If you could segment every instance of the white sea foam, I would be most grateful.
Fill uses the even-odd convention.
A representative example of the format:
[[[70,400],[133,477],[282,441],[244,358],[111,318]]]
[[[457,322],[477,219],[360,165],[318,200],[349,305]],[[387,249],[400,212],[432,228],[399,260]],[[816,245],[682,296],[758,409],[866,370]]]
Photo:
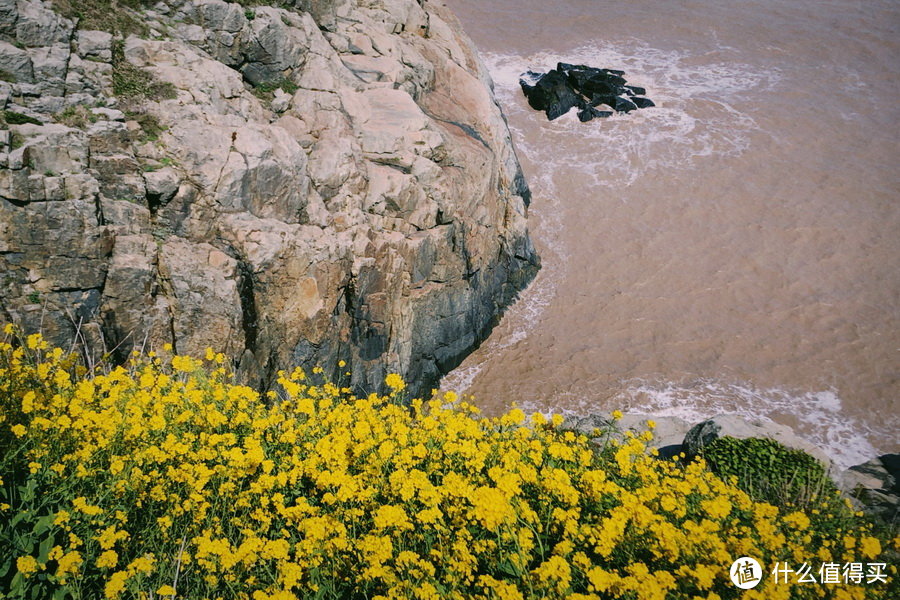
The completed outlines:
[[[728,62],[698,64],[690,54],[683,52],[664,52],[635,42],[624,45],[593,45],[576,48],[563,56],[541,52],[527,57],[486,53],[484,59],[494,81],[498,99],[509,114],[528,113],[533,120],[542,117],[528,106],[518,82],[522,74],[529,70],[544,72],[555,67],[558,60],[622,69],[630,83],[647,88],[647,94],[658,106],[584,124],[578,121],[574,111],[552,122],[541,121],[541,144],[530,144],[521,136],[514,136],[523,152],[544,170],[555,171],[564,165],[583,174],[591,184],[607,188],[619,188],[630,185],[643,175],[656,170],[690,168],[698,158],[717,154],[730,155],[743,153],[749,146],[748,133],[759,130],[752,118],[735,108],[743,93],[775,87],[781,77],[776,69],[760,71],[747,64]],[[574,153],[558,151],[587,141],[595,151]],[[555,148],[556,152],[547,152],[547,147]]]
[[[446,391],[454,391],[460,394],[465,393],[478,375],[483,369],[483,363],[477,363],[469,366],[461,366],[455,369],[442,378],[440,385],[440,389]]]
[[[730,383],[708,379],[700,379],[683,383],[637,380],[622,382],[621,391],[614,397],[600,401],[587,398],[556,398],[551,404],[567,406],[563,414],[586,414],[600,410],[620,409],[624,412],[681,418],[694,424],[717,414],[735,414],[750,419],[765,419],[790,425],[798,435],[825,452],[839,467],[844,468],[866,461],[882,452],[867,440],[868,435],[880,436],[897,430],[897,418],[889,417],[878,432],[846,412],[838,395],[832,390],[804,392],[773,388],[761,389],[747,383]],[[542,402],[526,404],[526,410],[545,411],[554,407]]]

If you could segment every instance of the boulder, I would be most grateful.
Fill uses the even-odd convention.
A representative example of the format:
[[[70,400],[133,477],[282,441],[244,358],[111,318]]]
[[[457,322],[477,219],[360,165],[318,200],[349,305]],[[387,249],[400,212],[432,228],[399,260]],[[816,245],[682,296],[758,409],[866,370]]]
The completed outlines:
[[[876,516],[888,523],[896,523],[900,513],[900,454],[887,454],[851,467],[835,476],[836,484],[851,500],[857,508]]]
[[[529,83],[527,79],[520,79],[520,85],[528,100],[530,106],[536,110],[545,111],[549,120],[553,120],[568,112],[571,108],[583,106],[585,101],[572,87],[564,73],[555,70],[551,71],[542,76],[533,84]]]
[[[612,107],[616,112],[626,113],[638,108],[635,103],[623,97],[615,97]]]
[[[620,71],[614,72],[607,69],[594,68],[583,65],[570,65],[563,63],[558,63],[557,69],[566,74],[571,86],[586,95],[603,94],[616,94],[625,93],[624,85],[625,81]]]
[[[529,71],[521,76],[519,83],[531,107],[537,110],[545,111],[550,120],[557,118],[574,107],[579,107],[578,117],[580,121],[586,122],[595,118],[611,116],[607,111],[598,111],[593,108],[603,103],[612,108],[615,112],[626,113],[636,109],[656,106],[648,98],[635,97],[638,93],[645,94],[644,88],[625,85],[624,71],[598,68],[559,62],[556,68],[544,74]]]
[[[102,31],[80,30],[77,33],[76,43],[78,55],[82,58],[95,58],[104,61],[109,62],[112,58],[111,50],[112,46],[112,34]]]
[[[0,40],[0,70],[4,71],[12,78],[14,83],[34,83],[34,70],[32,61],[27,52],[5,41]]]
[[[18,43],[26,47],[39,47],[52,45],[56,43],[68,44],[71,40],[74,27],[74,22],[59,15],[50,9],[50,3],[44,3],[39,0],[18,0],[18,18],[15,25],[15,36]]]
[[[594,118],[606,118],[612,116],[612,111],[600,111],[592,106],[587,106],[578,112],[578,117],[581,122],[586,122],[591,120]]]
[[[614,439],[621,442],[629,431],[638,436],[649,429],[654,433],[653,438],[647,443],[648,447],[657,449],[661,457],[673,457],[682,451],[682,441],[692,426],[686,421],[678,417],[646,415],[642,414],[626,414],[616,421],[608,413],[596,413],[581,417],[567,417],[560,429],[579,432],[591,438],[595,444],[602,445],[608,439]],[[595,436],[595,431],[606,432],[606,435]],[[647,421],[652,421],[656,427],[650,428]]]
[[[149,205],[152,211],[158,206],[166,203],[173,198],[178,190],[181,179],[177,172],[170,167],[165,167],[159,170],[144,173],[144,177]]]

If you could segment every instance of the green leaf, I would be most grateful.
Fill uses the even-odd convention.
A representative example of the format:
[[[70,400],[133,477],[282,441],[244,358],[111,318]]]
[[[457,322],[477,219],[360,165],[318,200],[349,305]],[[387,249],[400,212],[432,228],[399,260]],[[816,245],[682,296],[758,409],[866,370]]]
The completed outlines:
[[[46,515],[41,517],[36,520],[34,525],[32,531],[35,535],[40,537],[40,535],[48,531],[53,527],[53,523],[55,519],[55,515]]]
[[[52,600],[64,600],[71,595],[66,587],[55,590]]]
[[[502,562],[498,563],[497,568],[503,573],[513,577],[520,577],[520,573],[518,569],[516,569],[509,559],[504,559]]]
[[[10,525],[14,528],[21,522],[26,520],[30,520],[32,516],[32,512],[27,510],[23,510],[16,513],[10,521]]]
[[[41,542],[39,546],[38,557],[37,559],[39,563],[46,563],[48,559],[48,555],[50,551],[54,545],[55,540],[54,536],[51,534]]]

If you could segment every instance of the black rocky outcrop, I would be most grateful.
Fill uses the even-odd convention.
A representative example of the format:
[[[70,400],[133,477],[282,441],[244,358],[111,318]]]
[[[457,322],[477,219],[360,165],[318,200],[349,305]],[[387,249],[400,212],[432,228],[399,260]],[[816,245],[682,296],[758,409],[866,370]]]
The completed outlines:
[[[573,108],[578,108],[578,118],[583,122],[610,116],[612,112],[625,113],[641,108],[656,106],[652,101],[644,96],[646,90],[641,87],[626,85],[623,71],[562,63],[558,63],[557,68],[543,74],[529,71],[522,76],[519,81],[530,106],[536,110],[544,111],[550,121],[558,118]],[[612,111],[596,109],[602,105],[608,106]]]

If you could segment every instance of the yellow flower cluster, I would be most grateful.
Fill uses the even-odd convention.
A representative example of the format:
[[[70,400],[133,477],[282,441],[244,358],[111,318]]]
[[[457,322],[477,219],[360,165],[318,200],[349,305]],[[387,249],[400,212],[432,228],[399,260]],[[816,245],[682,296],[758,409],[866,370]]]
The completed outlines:
[[[280,390],[263,397],[249,388],[233,384],[221,355],[209,350],[205,359],[149,356],[102,372],[86,373],[75,361],[32,335],[21,347],[0,341],[0,429],[3,511],[0,515],[0,569],[10,563],[10,597],[49,597],[62,588],[74,598],[246,598],[497,599],[704,598],[735,597],[727,570],[735,557],[751,555],[765,563],[810,561],[823,549],[837,563],[877,555],[882,548],[866,529],[836,519],[832,532],[812,531],[809,517],[799,510],[786,515],[712,475],[700,461],[686,466],[652,457],[640,436],[595,448],[584,436],[558,430],[559,418],[527,417],[518,408],[497,419],[478,418],[477,409],[450,394],[429,402],[398,402],[404,383],[398,376],[388,376],[393,396],[359,398],[330,382],[314,385],[301,369],[279,375]],[[740,597],[764,599],[820,597],[822,588],[765,582]],[[879,588],[839,584],[825,590],[837,598],[858,598]]]

